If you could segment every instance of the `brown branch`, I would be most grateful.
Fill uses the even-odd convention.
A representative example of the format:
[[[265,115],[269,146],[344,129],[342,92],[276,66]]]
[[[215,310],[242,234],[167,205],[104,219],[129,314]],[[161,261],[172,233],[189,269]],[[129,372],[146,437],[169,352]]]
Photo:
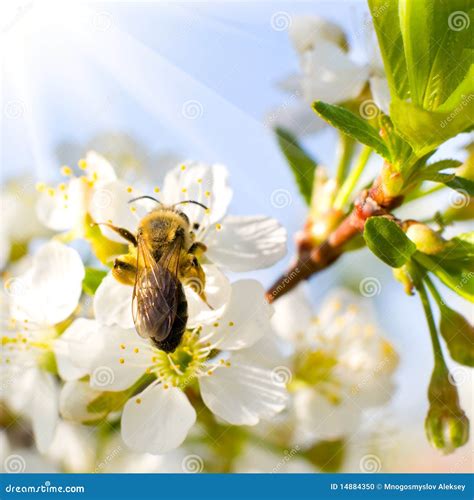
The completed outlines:
[[[352,210],[341,222],[335,230],[330,233],[325,241],[315,246],[312,242],[311,236],[307,234],[308,226],[297,242],[297,257],[286,273],[276,280],[266,293],[266,299],[270,303],[285,294],[302,281],[307,279],[318,272],[328,267],[338,259],[344,251],[344,247],[350,240],[363,231],[365,222],[370,216],[379,215],[388,215],[390,211],[400,205],[403,197],[391,197],[386,195],[381,188],[380,179],[376,179],[370,189],[362,191],[355,202]]]

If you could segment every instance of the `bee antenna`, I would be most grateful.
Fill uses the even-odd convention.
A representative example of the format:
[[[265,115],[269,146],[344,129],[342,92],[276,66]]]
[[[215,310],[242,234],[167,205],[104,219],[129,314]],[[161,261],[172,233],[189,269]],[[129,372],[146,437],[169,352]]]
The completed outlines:
[[[162,204],[162,202],[161,202],[155,198],[151,196],[147,195],[143,195],[132,199],[127,202],[130,203],[143,199],[149,199],[154,201],[159,204]]]
[[[208,207],[201,203],[194,200],[185,200],[174,204],[173,207],[177,206],[177,205],[189,203],[197,205],[206,210],[208,210]]]

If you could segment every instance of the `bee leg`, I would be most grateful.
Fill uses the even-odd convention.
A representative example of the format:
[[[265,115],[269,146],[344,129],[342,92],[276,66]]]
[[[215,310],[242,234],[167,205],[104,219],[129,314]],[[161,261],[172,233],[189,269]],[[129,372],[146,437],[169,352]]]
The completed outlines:
[[[189,254],[195,255],[199,257],[200,256],[207,250],[207,246],[204,244],[200,242],[193,242],[188,251]]]
[[[118,234],[123,238],[132,244],[133,244],[133,246],[137,247],[137,240],[136,238],[131,232],[124,228],[121,228],[109,223],[93,223],[93,225],[104,225],[108,227],[114,231]]]
[[[123,284],[132,286],[135,284],[136,272],[137,272],[136,265],[124,259],[127,257],[123,257],[124,261],[120,258],[115,259],[114,266],[112,270],[112,274],[116,280]]]
[[[182,281],[185,285],[189,285],[198,295],[208,307],[212,310],[213,308],[207,300],[205,289],[206,278],[204,271],[199,262],[195,254],[189,251],[182,260],[180,272]],[[189,250],[198,251],[203,251],[207,248],[201,243],[194,243]]]

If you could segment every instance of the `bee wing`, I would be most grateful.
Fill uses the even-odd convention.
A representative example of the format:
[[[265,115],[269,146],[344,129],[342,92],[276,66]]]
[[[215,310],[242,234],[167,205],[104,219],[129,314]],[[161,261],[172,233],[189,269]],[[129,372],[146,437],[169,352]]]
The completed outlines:
[[[156,341],[162,341],[168,337],[172,329],[173,324],[176,318],[180,296],[181,284],[177,277],[181,247],[181,241],[174,241],[157,263],[142,238],[139,238],[137,252],[137,272],[133,295],[132,305],[134,322],[139,335],[145,338],[150,338]]]

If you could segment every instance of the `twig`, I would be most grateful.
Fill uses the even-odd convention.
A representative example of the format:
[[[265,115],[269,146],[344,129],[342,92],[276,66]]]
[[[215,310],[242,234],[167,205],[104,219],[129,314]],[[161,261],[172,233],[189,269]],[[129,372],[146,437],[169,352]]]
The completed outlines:
[[[400,205],[403,200],[402,196],[394,197],[387,196],[381,187],[381,182],[379,177],[369,189],[362,191],[355,202],[352,211],[344,218],[336,229],[332,231],[324,242],[314,245],[310,235],[304,236],[297,241],[297,257],[286,273],[279,277],[266,293],[266,299],[270,303],[287,293],[302,281],[307,279],[318,272],[328,267],[338,259],[344,251],[344,246],[364,229],[365,222],[370,216],[379,215],[389,215],[391,210]]]

